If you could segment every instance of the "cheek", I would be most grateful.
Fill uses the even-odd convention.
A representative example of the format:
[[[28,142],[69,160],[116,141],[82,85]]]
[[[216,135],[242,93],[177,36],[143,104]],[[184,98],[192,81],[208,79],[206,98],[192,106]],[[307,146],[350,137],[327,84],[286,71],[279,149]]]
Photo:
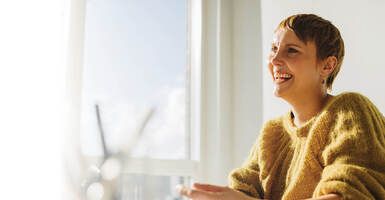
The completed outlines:
[[[304,62],[291,62],[289,66],[288,64],[289,69],[292,73],[293,75],[299,79],[305,79],[305,80],[309,79],[313,79],[313,78],[316,73],[315,65],[314,67],[312,64]]]
[[[300,83],[304,85],[304,86],[309,85],[313,85],[317,82],[319,77],[315,68],[315,66],[309,65],[306,65],[296,68],[295,72],[294,72],[298,80],[300,80]]]
[[[313,57],[305,55],[298,55],[298,56],[290,58],[287,59],[289,69],[297,79],[297,83],[304,86],[308,85],[312,85],[317,82],[319,78],[319,74],[317,68],[315,60]]]

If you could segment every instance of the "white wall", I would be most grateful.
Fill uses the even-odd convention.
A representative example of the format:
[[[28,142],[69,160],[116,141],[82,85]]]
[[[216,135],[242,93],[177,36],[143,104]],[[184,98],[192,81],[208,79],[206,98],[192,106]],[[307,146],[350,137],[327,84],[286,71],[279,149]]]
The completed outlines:
[[[272,92],[273,87],[271,79],[267,72],[266,61],[274,29],[281,20],[290,15],[298,13],[312,13],[317,14],[324,18],[329,20],[338,27],[345,42],[345,58],[341,70],[336,79],[333,86],[333,94],[337,94],[343,91],[357,91],[369,97],[378,107],[385,114],[385,85],[384,81],[385,71],[384,55],[385,39],[385,28],[384,24],[385,16],[385,1],[357,1],[341,0],[337,1],[331,0],[317,0],[313,1],[303,0],[292,1],[274,0],[262,0],[261,8],[262,14],[263,61],[263,117],[264,121],[288,111],[289,107],[284,101],[275,97]]]

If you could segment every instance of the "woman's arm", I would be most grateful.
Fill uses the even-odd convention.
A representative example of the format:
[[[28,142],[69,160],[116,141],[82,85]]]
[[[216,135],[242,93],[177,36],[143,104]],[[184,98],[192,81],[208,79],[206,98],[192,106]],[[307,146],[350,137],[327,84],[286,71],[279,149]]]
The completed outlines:
[[[194,183],[192,188],[189,188],[181,185],[177,186],[177,189],[180,195],[187,197],[190,199],[199,200],[219,200],[217,199],[224,200],[259,200],[261,199],[254,198],[247,195],[243,193],[233,189],[225,186],[221,186],[206,184]]]
[[[316,198],[304,199],[307,200],[341,200],[341,197],[339,195],[335,194],[326,194],[328,195],[324,195]]]
[[[242,200],[261,200],[257,198],[253,198],[233,189],[226,187],[207,184],[194,183],[193,188],[188,188],[184,186],[178,186],[177,189],[180,194],[189,198],[199,200],[215,200],[219,199],[224,200],[235,200],[233,199]],[[324,195],[320,197],[307,199],[305,200],[341,200],[340,196],[336,194],[327,194],[329,195]]]
[[[256,141],[251,150],[247,159],[240,168],[235,169],[229,174],[228,181],[228,187],[238,191],[242,191],[249,196],[259,199],[263,196],[264,191],[259,177],[260,170],[258,162],[258,146]]]

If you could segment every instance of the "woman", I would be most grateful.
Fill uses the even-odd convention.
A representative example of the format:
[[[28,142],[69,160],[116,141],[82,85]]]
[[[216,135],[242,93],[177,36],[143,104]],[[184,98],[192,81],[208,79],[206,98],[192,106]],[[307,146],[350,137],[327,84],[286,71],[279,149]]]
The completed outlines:
[[[193,199],[249,200],[254,199],[288,200],[309,199],[329,200],[340,199],[385,199],[385,118],[373,104],[365,97],[356,93],[344,93],[334,96],[327,94],[331,89],[333,82],[340,69],[344,56],[344,43],[338,30],[332,23],[318,16],[311,14],[301,14],[291,16],[281,22],[275,32],[268,64],[271,76],[274,83],[274,94],[287,102],[291,105],[291,111],[285,115],[269,121],[264,125],[252,150],[249,157],[241,168],[234,170],[229,177],[229,186],[225,187],[195,183],[192,189],[184,187],[180,188],[181,194]]]

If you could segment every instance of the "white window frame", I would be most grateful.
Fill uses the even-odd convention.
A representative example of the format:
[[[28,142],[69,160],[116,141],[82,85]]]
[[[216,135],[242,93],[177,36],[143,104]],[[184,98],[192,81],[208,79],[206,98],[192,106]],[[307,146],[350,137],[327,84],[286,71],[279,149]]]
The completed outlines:
[[[201,52],[200,67],[201,71],[200,94],[200,124],[195,126],[200,130],[200,156],[198,181],[224,185],[227,184],[227,176],[231,170],[241,165],[249,153],[252,145],[255,141],[262,123],[262,69],[264,65],[264,59],[262,59],[262,50],[261,17],[260,1],[250,0],[200,0],[201,4],[202,27]]]

